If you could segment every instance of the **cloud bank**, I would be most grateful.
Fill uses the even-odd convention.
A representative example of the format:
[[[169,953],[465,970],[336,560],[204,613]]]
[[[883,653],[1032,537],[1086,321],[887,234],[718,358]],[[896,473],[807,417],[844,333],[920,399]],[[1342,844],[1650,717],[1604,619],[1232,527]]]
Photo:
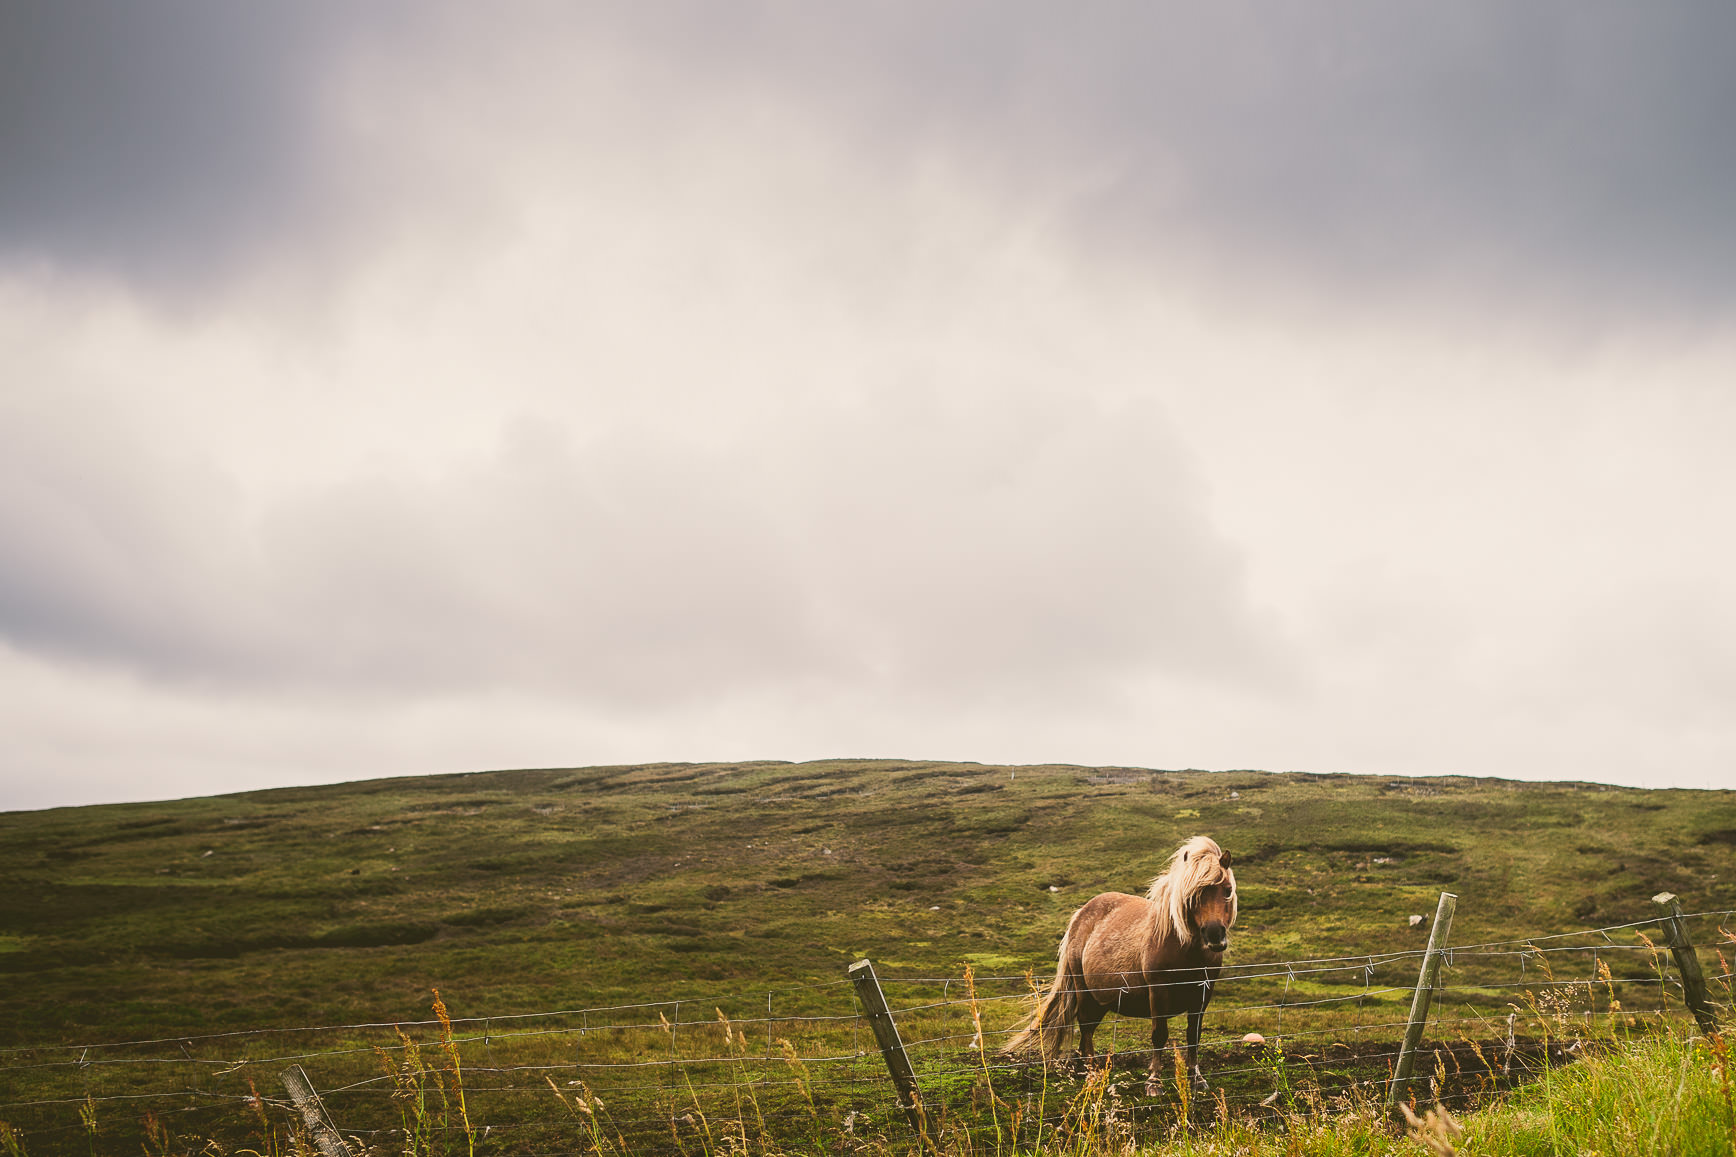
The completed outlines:
[[[1731,308],[1736,162],[1720,142],[1734,71],[1722,12],[1340,6],[1335,13],[1135,6],[1079,17],[1032,5],[832,14],[768,4],[730,9],[314,5],[269,12],[186,4],[146,18],[120,5],[11,7],[0,19],[0,155],[29,159],[0,178],[0,703],[9,743],[0,807],[191,793],[272,783],[514,764],[852,754],[1542,776],[1721,785],[1736,743],[1719,710],[1736,678],[1729,558]]]

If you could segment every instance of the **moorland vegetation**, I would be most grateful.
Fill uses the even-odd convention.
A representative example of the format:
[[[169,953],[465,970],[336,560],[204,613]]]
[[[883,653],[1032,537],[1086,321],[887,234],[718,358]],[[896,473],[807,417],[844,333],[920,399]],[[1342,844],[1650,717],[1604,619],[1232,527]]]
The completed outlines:
[[[840,760],[480,772],[0,815],[0,1060],[9,1143],[31,1153],[294,1149],[296,1124],[269,1083],[297,1049],[334,1067],[318,1075],[325,1090],[356,1082],[374,1101],[327,1099],[380,1152],[859,1150],[909,1145],[875,1056],[830,1084],[816,1065],[853,1011],[843,972],[859,956],[908,983],[900,1002],[975,1021],[977,1051],[913,1013],[906,1036],[952,1042],[934,1092],[936,1136],[958,1153],[1161,1144],[1192,1153],[1425,1151],[1386,1124],[1370,1072],[1324,1059],[1326,1038],[1354,1053],[1363,1032],[1409,1000],[1374,986],[1306,1033],[1290,1054],[1233,1043],[1244,1030],[1294,1038],[1307,1001],[1341,998],[1343,980],[1285,977],[1215,1019],[1220,1088],[1248,1094],[1225,1110],[1129,1093],[1143,1024],[1118,1038],[1127,1063],[1097,1080],[989,1062],[983,1043],[1011,1030],[1049,969],[1068,914],[1098,890],[1140,891],[1185,836],[1207,832],[1235,853],[1242,903],[1230,960],[1275,962],[1416,952],[1428,933],[1409,925],[1445,888],[1459,894],[1454,944],[1510,942],[1652,919],[1651,895],[1669,890],[1698,912],[1736,908],[1736,794],[1489,780]],[[1604,990],[1582,977],[1571,1033],[1587,1047],[1567,1055],[1568,1008],[1539,1005],[1543,973],[1468,988],[1465,1043],[1479,1049],[1520,1018],[1517,1074],[1479,1087],[1464,1137],[1439,1139],[1466,1152],[1730,1152],[1731,1112],[1721,1041],[1698,1038],[1667,1014],[1667,958],[1606,952]],[[607,1082],[650,1056],[713,1061],[712,1070],[670,1064],[652,1106],[661,1129],[641,1143],[624,1127],[632,1085]],[[642,1005],[634,1016],[577,1024],[536,1015]],[[185,1104],[152,1101],[168,1069]],[[92,1055],[72,1048],[119,1041],[157,1043]],[[513,1038],[509,1026],[534,1022],[551,1030]],[[222,1101],[225,1086],[265,1095]],[[1702,1140],[1663,1143],[1665,1128]]]

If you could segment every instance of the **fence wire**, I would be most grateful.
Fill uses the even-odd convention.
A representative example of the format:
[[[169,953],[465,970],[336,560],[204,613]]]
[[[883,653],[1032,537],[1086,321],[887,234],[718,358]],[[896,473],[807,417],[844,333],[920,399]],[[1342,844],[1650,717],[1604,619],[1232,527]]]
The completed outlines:
[[[498,1152],[562,1152],[599,1132],[637,1151],[654,1152],[734,1129],[781,1140],[896,1133],[905,1127],[878,1048],[848,979],[594,1007],[404,1021],[266,1028],[148,1039],[14,1047],[0,1050],[1,1117],[50,1148],[84,1132],[136,1129],[140,1117],[193,1135],[243,1137],[289,1107],[278,1094],[283,1067],[301,1064],[342,1129],[367,1141],[487,1133]],[[1179,1019],[1166,1051],[1153,1052],[1151,1021],[1109,1017],[1095,1041],[1109,1068],[1095,1111],[1119,1111],[1130,1127],[1190,1105],[1259,1119],[1292,1111],[1298,1103],[1333,1104],[1378,1097],[1392,1075],[1423,950],[1229,965],[1214,982],[1198,1058],[1213,1093],[1196,1099],[1187,1087]],[[1640,936],[1655,920],[1445,949],[1417,1077],[1434,1099],[1465,1107],[1632,1033],[1688,1024],[1670,951]],[[1050,1127],[1083,1111],[1078,1073],[1001,1053],[1036,1004],[1031,975],[883,976],[880,980],[933,1125],[986,1138]],[[1714,993],[1729,1001],[1732,975],[1719,946],[1735,943],[1728,911],[1689,915]]]

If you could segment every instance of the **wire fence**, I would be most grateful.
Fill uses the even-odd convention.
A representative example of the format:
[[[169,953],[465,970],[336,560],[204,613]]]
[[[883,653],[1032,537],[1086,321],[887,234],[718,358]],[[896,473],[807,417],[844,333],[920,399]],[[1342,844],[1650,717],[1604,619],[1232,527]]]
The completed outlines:
[[[234,1147],[265,1140],[287,1119],[280,1074],[300,1064],[344,1134],[396,1152],[418,1137],[424,1149],[529,1154],[589,1148],[641,1152],[719,1149],[728,1137],[831,1148],[850,1137],[894,1136],[907,1127],[851,982],[841,979],[754,992],[695,992],[667,1000],[524,1013],[293,1027],[0,1049],[0,1118],[20,1130],[33,1152],[65,1151],[152,1135],[209,1138]],[[1424,951],[1228,965],[1214,984],[1198,1059],[1213,1092],[1201,1098],[1181,1076],[1179,1048],[1153,1055],[1150,1021],[1110,1016],[1096,1038],[1107,1065],[1094,1085],[1074,1071],[1000,1053],[1034,1008],[1037,985],[1049,974],[888,976],[879,978],[934,1127],[1006,1144],[1089,1112],[1117,1112],[1130,1124],[1191,1113],[1279,1116],[1306,1105],[1324,1109],[1377,1098],[1391,1077]],[[1446,951],[1417,1073],[1429,1097],[1463,1108],[1628,1035],[1693,1024],[1684,1011],[1675,963],[1647,921],[1530,938],[1453,946]],[[1699,912],[1685,918],[1716,1001],[1731,1001],[1732,912]]]

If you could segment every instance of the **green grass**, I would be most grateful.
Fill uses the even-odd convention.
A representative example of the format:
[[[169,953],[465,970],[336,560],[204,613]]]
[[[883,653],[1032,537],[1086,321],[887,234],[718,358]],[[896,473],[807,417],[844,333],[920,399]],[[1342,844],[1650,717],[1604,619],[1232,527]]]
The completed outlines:
[[[1406,926],[1410,912],[1430,913],[1441,888],[1460,894],[1454,943],[1500,940],[1649,918],[1653,892],[1675,891],[1692,911],[1736,907],[1736,794],[1449,778],[1433,780],[861,761],[511,771],[378,781],[167,802],[0,814],[0,1046],[43,1061],[64,1057],[49,1046],[302,1026],[428,1021],[433,987],[451,1004],[481,1152],[535,1151],[547,1136],[578,1146],[601,1116],[624,1110],[621,1071],[572,1067],[728,1055],[716,1012],[756,1025],[750,1052],[714,1066],[656,1070],[655,1112],[663,1121],[728,1109],[734,1073],[761,1077],[759,1117],[798,1136],[865,1112],[855,1136],[897,1138],[903,1121],[886,1116],[879,1059],[815,1069],[801,1086],[778,1040],[810,1058],[856,1042],[848,1025],[794,1019],[851,1014],[845,965],[866,955],[889,977],[958,978],[968,962],[985,978],[983,1016],[991,1033],[1018,1019],[1027,967],[1046,975],[1068,914],[1097,890],[1140,890],[1184,836],[1206,831],[1235,853],[1243,906],[1231,962],[1419,950],[1427,936]],[[359,1050],[307,1062],[321,1089],[375,1082],[331,1100],[347,1124],[399,1113],[380,1091],[406,1051],[385,1028],[188,1044],[174,1087],[216,1094],[251,1073],[269,1096],[280,1054]],[[32,1131],[32,1152],[88,1152],[72,1100],[158,1088],[163,1065],[27,1071],[10,1064],[4,1103],[68,1091],[68,1104],[0,1114]],[[1400,1018],[1408,997],[1372,997],[1331,1015],[1285,1009],[1297,1066],[1329,1084],[1371,1079],[1357,1024]],[[683,999],[673,1035],[646,1009],[597,1023],[525,1022],[567,1035],[504,1035],[514,1022],[470,1024],[461,1019]],[[1480,974],[1461,961],[1453,1025],[1474,1042],[1501,1036],[1512,989],[1472,990]],[[941,1104],[964,1116],[988,1106],[955,1042],[921,1054]],[[1263,1076],[1225,1039],[1252,1029],[1272,1035],[1274,1013],[1235,1014],[1224,996],[1211,1021],[1213,1063]],[[1635,953],[1609,958],[1629,1007],[1656,1007],[1650,962]],[[135,1152],[145,1133],[126,1103],[105,1102],[100,1151]],[[900,1019],[908,1040],[969,1038],[957,1005]],[[1075,1092],[1026,1073],[998,1075],[1010,1102]],[[1341,996],[1362,982],[1340,974],[1292,982],[1292,999]],[[918,1004],[957,987],[888,985],[895,1005]],[[189,1101],[182,1122],[246,1117],[234,1104],[199,1110]],[[575,1110],[577,1071],[608,1114]],[[1143,1026],[1110,1020],[1120,1051],[1132,1052]],[[1247,1004],[1283,995],[1280,980],[1246,986]],[[523,1065],[566,1066],[555,1091]],[[1413,983],[1397,964],[1377,978],[1381,985]],[[411,1029],[428,1059],[437,1032]]]
[[[1708,1157],[1731,1154],[1736,1131],[1727,1074],[1711,1043],[1672,1035],[1637,1042],[1616,1053],[1592,1058],[1527,1087],[1512,1103],[1475,1121],[1469,1133],[1476,1151],[1519,1155],[1665,1153],[1686,1157]]]
[[[1371,1100],[1329,1113],[1303,1113],[1261,1126],[1239,1122],[1200,1134],[1182,1131],[1160,1143],[1139,1148],[1142,1157],[1276,1157],[1352,1157],[1428,1154],[1419,1132],[1443,1140],[1460,1154],[1490,1157],[1621,1157],[1658,1154],[1674,1157],[1718,1157],[1736,1152],[1736,1118],[1723,1068],[1711,1042],[1670,1034],[1634,1040],[1552,1073],[1498,1103],[1457,1120],[1458,1130],[1414,1128],[1401,1135],[1388,1125],[1379,1105]]]

